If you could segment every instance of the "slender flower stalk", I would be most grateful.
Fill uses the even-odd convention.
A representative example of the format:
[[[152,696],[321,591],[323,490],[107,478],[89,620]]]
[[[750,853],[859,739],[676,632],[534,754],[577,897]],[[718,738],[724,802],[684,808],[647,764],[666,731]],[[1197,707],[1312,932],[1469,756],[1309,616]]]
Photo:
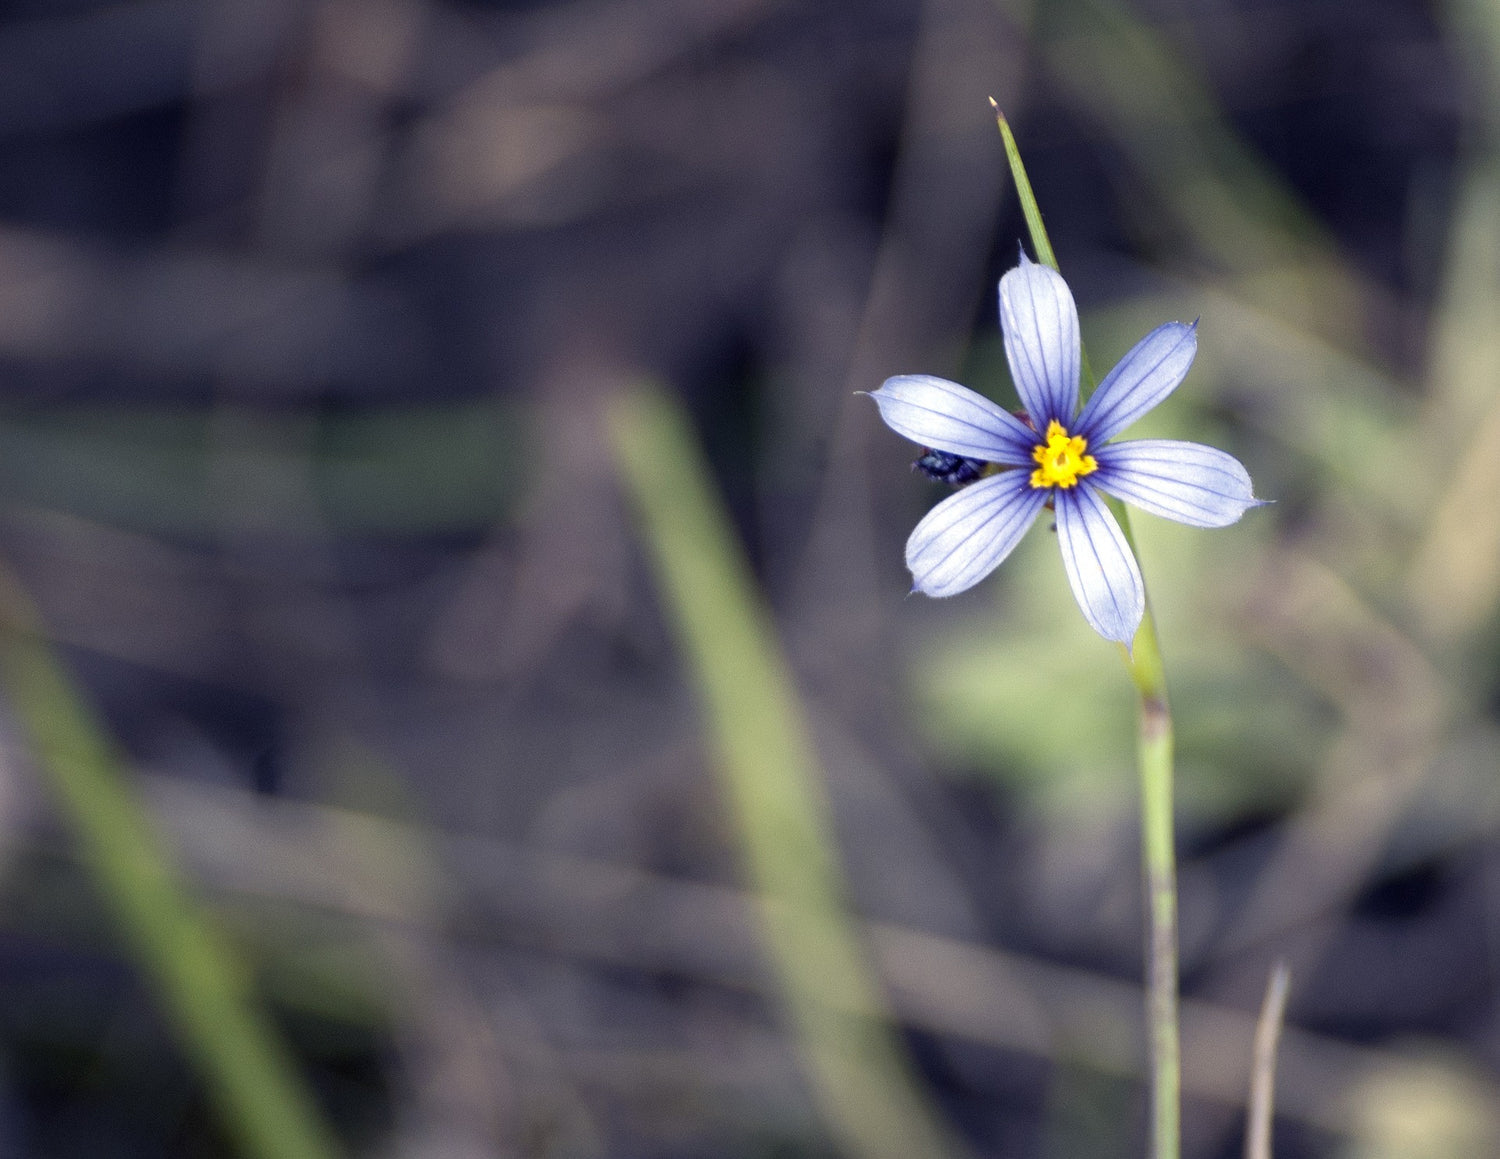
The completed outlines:
[[[1132,648],[1124,649],[1124,660],[1138,695],[1137,759],[1141,791],[1142,863],[1148,912],[1146,1016],[1150,1043],[1151,1083],[1151,1154],[1154,1159],[1179,1159],[1181,1073],[1178,982],[1177,903],[1174,819],[1174,749],[1173,726],[1160,641],[1147,597],[1145,614]],[[1006,118],[992,100],[1010,168],[1035,247],[1050,267],[1059,271],[1018,147]],[[1129,517],[1121,503],[1112,503],[1127,539],[1134,543]]]
[[[1138,694],[1137,758],[1141,792],[1142,860],[1147,903],[1147,1017],[1151,1065],[1151,1155],[1156,1159],[1178,1159],[1180,1148],[1180,1042],[1178,1000],[1177,901],[1174,823],[1174,748],[1173,725],[1160,642],[1149,604],[1133,649],[1125,653],[1125,662]],[[1128,516],[1121,512],[1129,536]]]
[[[1259,503],[1243,465],[1223,451],[1179,440],[1110,440],[1172,393],[1188,373],[1196,351],[1196,324],[1165,323],[1143,338],[1084,401],[1080,394],[1081,379],[1093,380],[1080,341],[1076,305],[1060,274],[1010,128],[995,110],[1039,263],[1021,253],[1019,265],[1000,280],[999,299],[1005,351],[1023,410],[1013,414],[963,386],[924,374],[893,377],[872,394],[887,425],[926,448],[915,467],[960,489],[922,518],[907,542],[906,557],[916,591],[942,598],[968,589],[999,567],[1045,508],[1052,508],[1069,585],[1089,625],[1119,646],[1140,701],[1137,755],[1141,778],[1143,868],[1148,905],[1147,967],[1152,1089],[1152,1155],[1157,1159],[1179,1159],[1180,1077],[1177,983],[1176,881],[1173,824],[1173,730],[1161,649],[1123,500],[1156,515],[1199,527],[1223,527]]]

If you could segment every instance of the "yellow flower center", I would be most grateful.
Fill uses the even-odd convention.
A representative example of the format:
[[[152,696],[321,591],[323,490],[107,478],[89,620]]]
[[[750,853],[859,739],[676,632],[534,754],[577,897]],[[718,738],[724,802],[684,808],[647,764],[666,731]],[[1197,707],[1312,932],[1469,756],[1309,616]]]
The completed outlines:
[[[1037,444],[1032,455],[1039,466],[1031,475],[1030,484],[1033,488],[1056,487],[1067,488],[1075,486],[1079,477],[1092,473],[1099,466],[1093,456],[1086,454],[1087,440],[1080,436],[1070,436],[1065,428],[1055,420],[1050,422],[1046,432],[1046,442]]]

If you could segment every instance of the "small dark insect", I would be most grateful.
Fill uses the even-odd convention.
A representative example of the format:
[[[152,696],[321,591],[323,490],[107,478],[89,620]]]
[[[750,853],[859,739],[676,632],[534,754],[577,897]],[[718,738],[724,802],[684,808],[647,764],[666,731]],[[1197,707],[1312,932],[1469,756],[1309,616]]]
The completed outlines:
[[[924,449],[924,453],[912,465],[912,469],[918,471],[930,479],[945,482],[956,488],[973,483],[984,475],[987,464],[981,460],[969,458],[938,450]]]

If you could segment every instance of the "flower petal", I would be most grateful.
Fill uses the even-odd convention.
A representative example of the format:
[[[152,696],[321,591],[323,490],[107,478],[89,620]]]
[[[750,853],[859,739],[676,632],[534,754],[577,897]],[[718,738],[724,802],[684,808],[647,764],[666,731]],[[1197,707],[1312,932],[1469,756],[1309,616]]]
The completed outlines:
[[[1025,424],[990,400],[956,383],[923,374],[892,377],[870,396],[878,403],[883,420],[896,432],[924,446],[988,462],[1014,466],[1031,464],[1036,435]]]
[[[1020,265],[1003,276],[999,288],[1000,314],[1007,359],[1018,394],[1036,429],[1043,432],[1054,418],[1069,429],[1078,404],[1080,353],[1078,318],[1074,300],[1063,278],[1051,268],[1029,261],[1022,252]]]
[[[1075,487],[1053,490],[1057,530],[1066,572],[1073,592],[1088,623],[1103,637],[1129,646],[1143,617],[1144,607],[1144,587],[1136,561],[1117,523],[1100,496],[1086,481]]]
[[[933,597],[951,596],[970,588],[994,570],[1015,547],[1046,502],[1048,491],[1030,487],[1027,471],[1005,471],[974,483],[934,507],[915,527],[906,545],[906,561],[915,581],[912,589]]]
[[[1088,401],[1078,419],[1075,432],[1084,436],[1093,447],[1115,436],[1165,399],[1183,380],[1196,354],[1196,322],[1191,326],[1173,321],[1158,327],[1135,345],[1108,374]]]
[[[1201,444],[1174,440],[1130,440],[1101,447],[1095,452],[1098,468],[1089,481],[1117,498],[1153,514],[1198,527],[1222,527],[1236,522],[1247,509],[1263,504],[1253,496],[1251,479],[1243,465],[1231,455]]]

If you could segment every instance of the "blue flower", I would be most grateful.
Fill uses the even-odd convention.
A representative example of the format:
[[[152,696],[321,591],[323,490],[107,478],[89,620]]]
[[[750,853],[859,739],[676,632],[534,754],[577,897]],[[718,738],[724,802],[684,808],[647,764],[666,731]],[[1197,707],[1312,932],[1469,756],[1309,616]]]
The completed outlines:
[[[915,590],[937,598],[954,595],[978,583],[1007,557],[1046,505],[1054,508],[1057,534],[1070,587],[1088,623],[1104,638],[1130,645],[1144,613],[1144,587],[1137,563],[1103,497],[1106,493],[1151,513],[1199,527],[1220,527],[1236,522],[1248,508],[1258,505],[1247,470],[1233,456],[1200,444],[1174,440],[1108,441],[1166,398],[1184,378],[1196,353],[1196,327],[1174,322],[1156,328],[1129,351],[1079,410],[1080,344],[1076,306],[1063,277],[1048,267],[1030,262],[1022,252],[1020,265],[1003,276],[999,289],[1001,323],[1011,375],[1031,426],[968,388],[929,375],[894,376],[872,395],[887,426],[927,448],[993,465],[981,477],[935,507],[913,530],[905,550]]]

